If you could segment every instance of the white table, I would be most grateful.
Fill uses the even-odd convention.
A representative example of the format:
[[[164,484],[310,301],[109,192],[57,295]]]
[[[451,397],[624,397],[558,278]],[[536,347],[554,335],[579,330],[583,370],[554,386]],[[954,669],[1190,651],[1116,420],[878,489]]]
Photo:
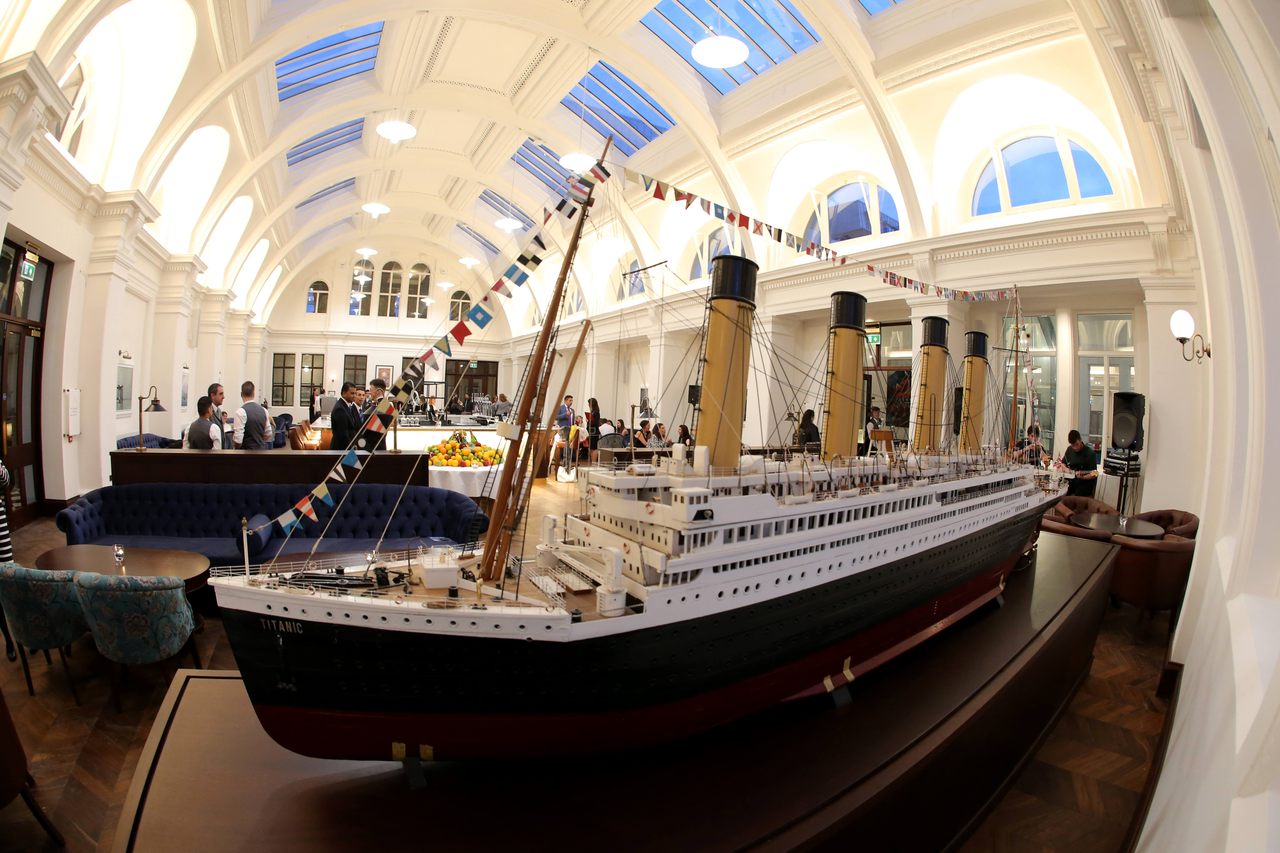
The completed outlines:
[[[501,465],[496,465],[486,468],[458,468],[431,466],[429,472],[429,481],[431,486],[455,491],[473,498],[478,497],[494,498],[501,475]]]

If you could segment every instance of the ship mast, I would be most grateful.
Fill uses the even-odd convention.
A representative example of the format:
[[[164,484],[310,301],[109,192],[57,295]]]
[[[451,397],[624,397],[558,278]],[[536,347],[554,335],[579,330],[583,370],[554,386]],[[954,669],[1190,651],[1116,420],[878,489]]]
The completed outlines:
[[[1009,427],[1009,438],[1006,452],[1012,454],[1016,442],[1018,429],[1017,419],[1018,373],[1021,368],[1021,361],[1020,344],[1022,331],[1021,308],[1015,284],[1014,293],[1015,323],[1014,327],[1015,338],[1013,356],[1014,363],[1013,380],[1013,389]]]
[[[505,570],[506,551],[520,514],[520,499],[512,500],[513,483],[520,482],[520,496],[525,492],[523,486],[530,458],[529,454],[519,452],[520,441],[532,439],[527,436],[531,411],[537,394],[532,386],[521,397],[515,416],[511,421],[518,429],[506,454],[494,502],[493,523],[488,530],[477,582],[497,580]],[[594,193],[593,185],[583,203],[562,263],[528,366],[528,377],[542,378],[552,331],[557,321],[565,285],[574,261]],[[600,159],[605,159],[612,143],[612,134],[607,140]]]

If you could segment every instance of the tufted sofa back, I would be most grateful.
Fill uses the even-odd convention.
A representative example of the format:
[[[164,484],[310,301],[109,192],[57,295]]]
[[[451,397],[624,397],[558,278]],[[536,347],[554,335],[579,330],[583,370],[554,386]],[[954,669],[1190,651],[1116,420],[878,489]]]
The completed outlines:
[[[56,524],[66,534],[68,544],[89,543],[108,535],[186,537],[194,538],[239,537],[241,519],[261,513],[273,519],[290,508],[313,487],[305,484],[205,484],[167,483],[110,486],[87,493],[57,515]],[[442,536],[462,542],[487,529],[488,519],[471,498],[448,490],[423,486],[409,486],[387,532],[388,538]],[[391,515],[402,487],[388,484],[329,485],[335,508],[313,500],[318,520],[305,519],[294,537],[318,538],[339,503],[342,507],[328,535],[343,538],[378,538]]]
[[[182,443],[181,439],[171,439],[152,433],[143,433],[143,447],[156,449],[175,448],[181,448]],[[117,438],[117,449],[135,449],[138,445],[138,436],[133,434]]]

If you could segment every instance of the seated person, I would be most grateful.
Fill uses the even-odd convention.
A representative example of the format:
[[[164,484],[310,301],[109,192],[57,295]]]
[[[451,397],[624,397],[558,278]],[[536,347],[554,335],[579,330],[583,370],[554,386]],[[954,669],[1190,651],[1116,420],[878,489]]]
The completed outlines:
[[[653,431],[647,439],[647,447],[651,449],[662,449],[670,446],[667,436],[665,424],[660,423],[655,426]]]
[[[1048,463],[1051,457],[1047,450],[1040,442],[1040,427],[1036,424],[1032,424],[1027,429],[1026,438],[1018,443],[1012,455],[1014,460],[1040,466]]]
[[[494,414],[497,418],[504,419],[512,412],[513,404],[507,398],[505,394],[499,393],[497,402],[494,405]]]
[[[1068,487],[1067,495],[1076,496],[1093,497],[1097,483],[1097,458],[1094,449],[1084,442],[1080,433],[1073,429],[1068,434],[1069,446],[1057,464],[1059,468],[1076,472]]]
[[[451,397],[446,407],[447,413],[451,415],[459,415],[463,413],[463,405],[455,393]]]
[[[634,447],[647,448],[649,440],[652,435],[650,428],[650,421],[646,419],[640,421],[639,428],[632,434],[632,444]]]

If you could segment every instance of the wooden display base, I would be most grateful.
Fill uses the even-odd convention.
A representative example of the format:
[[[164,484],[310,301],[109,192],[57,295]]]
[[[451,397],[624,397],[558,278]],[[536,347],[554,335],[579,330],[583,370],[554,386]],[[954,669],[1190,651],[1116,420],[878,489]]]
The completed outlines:
[[[606,846],[612,850],[763,848],[781,850],[826,844],[836,849],[943,849],[973,830],[1067,704],[1087,670],[1106,601],[1114,545],[1043,533],[1034,563],[1009,579],[1002,607],[988,606],[929,642],[850,684],[837,695],[796,701],[702,736],[638,753],[575,760],[423,765],[425,788],[413,791],[398,763],[321,761],[280,749],[260,728],[237,673],[180,670],[161,706],[135,773],[116,836],[116,851],[157,851],[417,849],[522,850]],[[539,733],[493,731],[493,737],[537,737]],[[571,829],[546,815],[572,813]]]

